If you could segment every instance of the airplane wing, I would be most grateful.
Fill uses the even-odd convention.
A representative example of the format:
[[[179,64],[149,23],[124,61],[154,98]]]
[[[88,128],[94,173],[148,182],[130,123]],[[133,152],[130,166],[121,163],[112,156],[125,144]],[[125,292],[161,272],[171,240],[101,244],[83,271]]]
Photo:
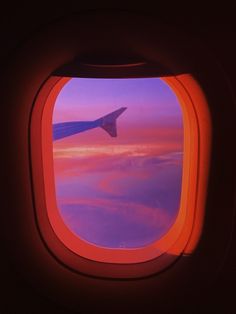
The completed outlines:
[[[116,119],[128,108],[124,107],[123,107],[119,109],[94,121],[75,121],[53,124],[53,141],[57,140],[76,134],[92,129],[98,127],[100,127],[106,131],[111,137],[115,137],[117,136],[117,132]]]

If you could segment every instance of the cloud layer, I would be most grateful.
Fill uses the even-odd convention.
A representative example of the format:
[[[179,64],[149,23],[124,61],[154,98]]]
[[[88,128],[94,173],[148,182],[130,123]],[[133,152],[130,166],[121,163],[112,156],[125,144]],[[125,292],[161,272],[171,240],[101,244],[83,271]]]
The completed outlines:
[[[96,129],[73,136],[54,142],[54,166],[57,201],[58,207],[64,221],[74,233],[85,240],[100,246],[111,247],[137,247],[144,246],[155,241],[165,234],[173,223],[178,213],[181,189],[183,146],[183,132],[181,111],[175,96],[165,84],[159,80],[155,82],[151,81],[127,82],[106,81],[102,84],[95,80],[90,84],[96,84],[89,88],[89,82],[76,81],[68,88],[58,100],[54,110],[54,121],[67,121],[79,115],[85,119],[95,119],[116,109],[114,103],[126,105],[128,109],[117,121],[118,127],[118,138],[112,138],[101,129]],[[93,90],[94,94],[84,95],[84,93]],[[94,110],[91,111],[90,103],[94,104]],[[81,94],[77,93],[77,86]]]

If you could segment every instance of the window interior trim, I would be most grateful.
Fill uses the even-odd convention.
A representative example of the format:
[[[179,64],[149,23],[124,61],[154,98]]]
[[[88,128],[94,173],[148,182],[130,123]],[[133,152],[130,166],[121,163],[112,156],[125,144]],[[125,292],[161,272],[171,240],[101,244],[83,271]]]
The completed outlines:
[[[176,257],[182,254],[191,254],[196,246],[200,236],[203,222],[209,164],[211,136],[211,119],[206,99],[202,90],[194,78],[189,74],[182,74],[174,77],[166,77],[162,78],[173,90],[177,96],[182,108],[184,124],[184,152],[182,189],[181,196],[180,209],[176,220],[169,232],[159,240],[143,248],[133,249],[112,249],[97,247],[88,243],[74,235],[63,222],[56,205],[52,150],[52,111],[58,94],[70,78],[50,77],[40,90],[34,104],[31,121],[31,156],[33,179],[33,188],[35,197],[36,217],[40,231],[49,248],[57,255],[63,255],[63,250],[67,249],[77,255],[86,259],[102,263],[121,264],[134,264],[147,262],[159,258],[164,254],[172,255]]]

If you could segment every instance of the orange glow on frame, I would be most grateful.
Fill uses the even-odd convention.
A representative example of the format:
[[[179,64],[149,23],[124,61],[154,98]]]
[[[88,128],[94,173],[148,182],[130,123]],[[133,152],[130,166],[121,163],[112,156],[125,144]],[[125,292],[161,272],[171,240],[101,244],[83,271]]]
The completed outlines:
[[[203,222],[209,163],[211,136],[211,121],[206,100],[201,88],[191,75],[186,74],[173,77],[162,78],[174,91],[182,107],[184,126],[184,152],[182,186],[180,208],[175,222],[168,232],[159,240],[145,247],[128,249],[120,248],[115,249],[98,247],[87,242],[74,235],[62,220],[56,202],[55,186],[53,168],[52,118],[53,110],[56,98],[65,84],[68,82],[69,78],[52,78],[48,80],[37,97],[32,117],[31,137],[32,153],[33,173],[37,218],[41,232],[49,246],[53,247],[52,233],[56,234],[57,238],[71,251],[78,255],[94,261],[109,263],[124,264],[140,263],[154,259],[166,253],[177,256],[183,253],[190,254],[196,246],[200,236]],[[38,165],[41,161],[43,168],[43,177],[41,169]]]
[[[184,214],[180,215],[182,222],[182,231],[176,242],[168,252],[177,255],[182,253],[187,254],[191,254],[195,248],[201,235],[204,217],[206,193],[207,189],[210,154],[211,136],[211,122],[210,115],[206,99],[200,87],[191,75],[185,74],[177,76],[175,79],[169,78],[164,79],[174,91],[182,106],[184,123],[184,155],[183,170],[182,193],[180,210],[186,212],[184,218]]]

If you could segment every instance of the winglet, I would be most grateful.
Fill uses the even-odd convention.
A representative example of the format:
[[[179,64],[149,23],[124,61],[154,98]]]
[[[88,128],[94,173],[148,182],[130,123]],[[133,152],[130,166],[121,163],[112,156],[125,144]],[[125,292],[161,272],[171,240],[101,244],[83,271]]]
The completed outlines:
[[[104,129],[111,137],[117,137],[117,131],[116,120],[127,108],[125,107],[123,107],[99,119],[100,125],[100,127]]]

